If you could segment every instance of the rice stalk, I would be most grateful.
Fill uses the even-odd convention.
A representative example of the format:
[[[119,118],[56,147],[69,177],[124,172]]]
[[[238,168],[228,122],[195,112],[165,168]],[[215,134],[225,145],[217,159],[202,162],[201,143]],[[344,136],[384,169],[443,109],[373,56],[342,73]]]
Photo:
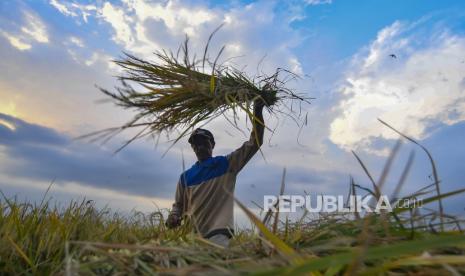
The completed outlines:
[[[288,102],[309,103],[311,98],[298,95],[293,90],[286,88],[287,76],[298,77],[293,73],[279,67],[271,76],[258,76],[252,79],[243,72],[231,66],[217,63],[224,47],[220,51],[212,63],[207,56],[209,44],[216,29],[210,36],[206,45],[202,59],[191,58],[187,37],[175,56],[173,52],[164,50],[155,52],[155,61],[149,61],[125,52],[122,57],[114,62],[125,71],[119,78],[121,85],[112,91],[99,87],[100,91],[110,98],[116,105],[135,112],[134,117],[122,126],[94,132],[78,138],[91,138],[107,140],[126,129],[143,127],[143,129],[119,148],[116,153],[137,139],[151,135],[169,134],[176,130],[180,134],[174,139],[173,144],[186,135],[189,130],[220,116],[226,116],[230,110],[233,118],[228,118],[228,122],[232,123],[234,127],[238,128],[236,120],[240,111],[245,112],[251,121],[255,120],[252,110],[252,103],[258,101],[264,103],[271,114],[285,114],[298,122],[300,113],[287,106]],[[209,66],[212,71],[208,72],[205,65]]]

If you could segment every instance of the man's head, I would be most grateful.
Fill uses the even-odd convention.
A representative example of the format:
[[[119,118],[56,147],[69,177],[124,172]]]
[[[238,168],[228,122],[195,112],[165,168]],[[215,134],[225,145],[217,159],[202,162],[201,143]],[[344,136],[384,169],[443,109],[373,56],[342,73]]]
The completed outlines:
[[[195,153],[199,161],[203,161],[211,157],[212,156],[212,152],[215,145],[214,137],[213,136],[211,132],[205,129],[198,128],[194,130],[194,131],[189,138],[188,142],[192,145],[191,146]]]

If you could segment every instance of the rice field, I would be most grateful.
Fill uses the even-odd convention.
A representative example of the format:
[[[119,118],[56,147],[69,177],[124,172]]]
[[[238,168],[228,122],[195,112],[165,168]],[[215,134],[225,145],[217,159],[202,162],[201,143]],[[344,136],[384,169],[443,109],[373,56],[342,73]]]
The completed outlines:
[[[147,214],[134,211],[129,215],[118,214],[108,208],[98,209],[92,200],[75,201],[64,207],[53,205],[46,195],[40,203],[32,204],[2,195],[0,199],[0,270],[3,275],[250,275],[465,275],[465,236],[463,232],[463,220],[431,209],[441,200],[463,193],[465,189],[443,193],[437,196],[434,184],[402,198],[421,198],[428,211],[396,206],[391,213],[367,213],[354,216],[342,213],[321,213],[317,216],[311,216],[305,211],[300,219],[291,222],[284,214],[263,212],[260,217],[255,215],[240,202],[236,201],[254,225],[252,229],[237,229],[229,248],[223,248],[211,243],[192,232],[187,224],[173,230],[165,227],[163,210]],[[366,192],[376,194],[381,185],[382,176],[373,189],[363,187]],[[394,149],[386,164],[386,170],[396,153]],[[351,181],[353,195],[360,186]],[[363,168],[365,164],[356,156]]]
[[[242,274],[265,275],[342,275],[462,275],[465,271],[465,237],[460,229],[449,227],[443,232],[438,231],[438,225],[424,225],[417,221],[410,227],[409,217],[400,216],[400,222],[388,219],[387,227],[381,216],[368,216],[357,220],[339,215],[323,215],[317,220],[294,222],[283,219],[275,232],[258,221],[256,229],[243,230],[238,229],[230,247],[225,249],[212,244],[184,228],[169,230],[165,228],[161,213],[144,214],[135,212],[130,217],[124,217],[105,209],[97,210],[91,202],[74,202],[62,209],[49,206],[48,201],[36,206],[26,203],[21,203],[3,198],[0,204],[1,215],[0,224],[0,271],[5,275],[153,275],[157,274],[166,275],[233,275]],[[452,225],[463,223],[459,221],[447,221]]]

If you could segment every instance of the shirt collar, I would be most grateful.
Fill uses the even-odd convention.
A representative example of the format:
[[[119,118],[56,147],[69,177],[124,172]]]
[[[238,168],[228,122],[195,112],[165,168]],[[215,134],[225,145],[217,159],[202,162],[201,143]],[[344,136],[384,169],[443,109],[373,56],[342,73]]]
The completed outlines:
[[[202,162],[198,161],[195,163],[196,166],[207,167],[213,166],[215,162],[215,159],[212,157],[209,158],[203,161]]]

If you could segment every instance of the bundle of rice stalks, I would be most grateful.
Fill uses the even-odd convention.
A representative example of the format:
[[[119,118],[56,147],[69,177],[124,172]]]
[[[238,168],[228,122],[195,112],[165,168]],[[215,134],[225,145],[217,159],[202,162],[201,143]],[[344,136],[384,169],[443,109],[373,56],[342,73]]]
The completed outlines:
[[[212,34],[207,43],[202,60],[189,57],[188,37],[179,48],[176,55],[172,52],[162,51],[154,52],[156,62],[147,61],[127,53],[119,60],[113,61],[124,69],[123,75],[118,77],[122,84],[113,92],[100,88],[102,92],[111,97],[118,106],[136,111],[134,118],[121,127],[109,129],[91,134],[99,139],[107,140],[124,129],[136,127],[142,127],[141,131],[121,147],[118,151],[136,139],[152,134],[170,133],[174,130],[178,131],[178,136],[174,141],[173,145],[189,131],[200,124],[222,115],[232,124],[237,127],[236,120],[238,115],[237,111],[242,110],[246,112],[251,120],[253,119],[252,106],[253,101],[261,101],[272,114],[280,112],[297,119],[301,115],[286,105],[285,100],[308,102],[310,98],[300,96],[284,86],[288,80],[298,78],[295,74],[279,68],[272,76],[261,76],[251,79],[245,73],[230,66],[218,65],[217,62],[225,47],[223,47],[212,63],[207,57],[208,47]],[[232,110],[232,118],[228,118],[225,114],[228,110]],[[137,89],[129,83],[137,84]],[[286,78],[280,78],[284,73]]]

